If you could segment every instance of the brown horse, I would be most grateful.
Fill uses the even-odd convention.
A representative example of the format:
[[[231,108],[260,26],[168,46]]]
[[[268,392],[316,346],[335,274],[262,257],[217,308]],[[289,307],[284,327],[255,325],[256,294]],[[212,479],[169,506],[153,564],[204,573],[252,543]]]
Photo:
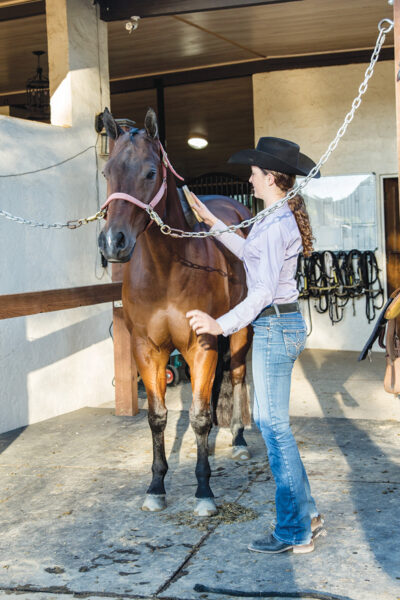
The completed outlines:
[[[150,108],[145,119],[145,128],[123,131],[106,108],[103,119],[108,136],[115,140],[111,154],[103,172],[108,182],[108,195],[115,195],[107,201],[107,222],[99,237],[99,248],[109,262],[125,262],[122,295],[125,321],[132,337],[133,354],[146,389],[148,400],[148,417],[153,439],[153,477],[143,505],[143,510],[160,511],[166,506],[164,480],[168,468],[164,447],[164,434],[167,418],[165,401],[166,383],[165,369],[172,349],[177,348],[189,365],[193,396],[189,419],[197,440],[197,505],[194,512],[200,516],[215,514],[216,508],[209,482],[208,437],[211,426],[210,401],[217,361],[217,337],[209,335],[197,336],[190,328],[186,313],[191,309],[199,309],[217,318],[241,301],[246,295],[245,273],[241,262],[213,238],[195,238],[177,239],[164,235],[143,209],[158,197],[156,211],[166,223],[173,227],[188,230],[174,177],[158,139],[158,127],[154,111]],[[233,392],[232,426],[234,457],[244,458],[249,456],[243,435],[242,406],[247,400],[245,380],[245,358],[251,342],[251,328],[244,328],[230,336],[231,363],[230,370]],[[250,216],[249,210],[233,199],[217,196],[203,197],[212,212],[228,223],[237,223]],[[195,229],[208,229],[204,224],[198,224]]]

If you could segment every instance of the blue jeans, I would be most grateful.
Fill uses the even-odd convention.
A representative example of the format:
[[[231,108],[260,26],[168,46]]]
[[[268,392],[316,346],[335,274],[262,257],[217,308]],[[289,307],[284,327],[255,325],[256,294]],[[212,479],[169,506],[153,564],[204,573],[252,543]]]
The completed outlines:
[[[254,335],[252,365],[255,392],[253,416],[266,444],[270,466],[276,485],[276,505],[277,523],[273,534],[277,539],[288,544],[305,544],[311,541],[311,518],[319,514],[311,494],[309,482],[289,423],[289,403],[291,375],[294,362],[304,348],[306,340],[306,328],[304,320],[300,312],[260,317],[253,322]]]

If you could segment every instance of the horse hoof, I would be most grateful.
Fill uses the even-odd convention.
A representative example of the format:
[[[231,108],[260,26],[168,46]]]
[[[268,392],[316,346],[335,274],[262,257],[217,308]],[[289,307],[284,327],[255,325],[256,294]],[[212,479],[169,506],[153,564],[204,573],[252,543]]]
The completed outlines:
[[[215,502],[212,498],[204,498],[198,500],[197,504],[194,511],[195,515],[201,517],[208,517],[217,514],[218,512]]]
[[[232,449],[232,457],[234,460],[238,460],[243,461],[250,459],[251,456],[247,446],[234,446]]]
[[[163,511],[166,507],[166,496],[164,495],[147,494],[144,502],[142,506],[142,510],[146,511],[155,512]]]

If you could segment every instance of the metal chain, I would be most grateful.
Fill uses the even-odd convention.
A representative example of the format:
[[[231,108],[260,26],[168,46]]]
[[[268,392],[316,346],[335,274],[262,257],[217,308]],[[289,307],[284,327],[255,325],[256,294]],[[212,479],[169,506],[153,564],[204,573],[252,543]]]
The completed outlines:
[[[290,190],[283,199],[277,202],[272,206],[261,211],[254,217],[245,220],[238,224],[229,226],[225,229],[211,232],[209,231],[189,232],[174,228],[164,223],[157,213],[150,206],[146,210],[152,220],[159,226],[162,233],[177,238],[195,238],[216,237],[226,232],[235,232],[239,229],[246,228],[282,207],[287,201],[295,196],[317,174],[319,170],[327,161],[346,131],[349,124],[353,119],[355,112],[361,104],[362,98],[368,87],[368,82],[372,75],[387,33],[393,29],[394,23],[389,19],[384,19],[379,22],[378,27],[379,32],[370,63],[365,72],[364,79],[359,88],[359,92],[336,135],[318,162],[303,181]],[[20,224],[47,229],[60,229],[64,228],[75,229],[81,226],[104,218],[106,211],[100,211],[89,217],[68,221],[64,223],[52,223],[38,222],[13,215],[6,211],[0,210],[0,216]]]
[[[26,219],[22,217],[16,216],[6,211],[0,209],[0,217],[13,221],[17,223],[27,225],[33,227],[37,227],[45,229],[64,229],[62,228],[75,229],[91,222],[99,220],[105,217],[106,211],[99,210],[96,214],[85,218],[67,221],[66,223],[53,223],[39,222],[34,220]],[[0,177],[15,177],[30,174],[47,170],[61,165],[83,154],[92,148],[95,148],[96,162],[97,166],[97,156],[96,143],[86,149],[71,157],[60,162],[38,170],[28,172],[9,175],[0,175]]]
[[[0,210],[0,216],[20,224],[24,224],[33,227],[39,227],[45,229],[60,229],[64,228],[75,229],[81,226],[100,219],[104,218],[105,214],[105,211],[98,211],[96,214],[89,217],[73,220],[68,221],[65,223],[48,223],[31,220],[16,216],[6,211]]]
[[[209,231],[189,232],[174,228],[164,223],[157,213],[149,206],[146,210],[152,220],[156,222],[163,234],[178,238],[195,238],[216,237],[226,232],[230,233],[249,226],[278,210],[289,200],[298,194],[318,172],[323,164],[325,164],[345,133],[362,101],[362,97],[365,93],[368,87],[368,83],[373,74],[375,65],[378,59],[387,34],[393,29],[394,23],[389,19],[384,19],[379,22],[378,27],[379,32],[370,62],[365,72],[364,79],[359,88],[359,93],[352,103],[351,109],[346,115],[342,124],[338,130],[335,137],[317,163],[303,181],[290,190],[283,198],[270,207],[264,209],[255,216],[245,220],[238,224],[230,226],[222,230]]]

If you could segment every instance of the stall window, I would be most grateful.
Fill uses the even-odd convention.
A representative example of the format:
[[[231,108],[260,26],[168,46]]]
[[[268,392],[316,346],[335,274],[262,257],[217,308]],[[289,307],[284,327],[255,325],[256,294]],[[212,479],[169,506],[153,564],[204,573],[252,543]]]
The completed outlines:
[[[376,178],[374,174],[363,174],[359,175],[329,176],[311,180],[301,193],[304,197],[310,216],[314,234],[316,239],[314,245],[315,250],[349,250],[353,249],[364,250],[375,250],[378,245],[376,188]]]

